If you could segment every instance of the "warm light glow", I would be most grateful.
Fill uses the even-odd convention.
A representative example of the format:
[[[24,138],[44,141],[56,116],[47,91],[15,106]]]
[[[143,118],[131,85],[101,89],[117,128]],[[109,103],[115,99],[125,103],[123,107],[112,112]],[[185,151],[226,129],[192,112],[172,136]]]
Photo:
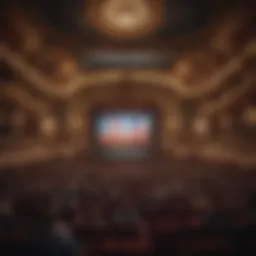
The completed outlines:
[[[129,37],[135,37],[152,32],[162,23],[164,14],[163,11],[163,5],[162,1],[153,2],[146,0],[105,0],[100,4],[95,6],[92,1],[92,7],[87,13],[87,17],[89,18],[89,22],[95,27],[105,33],[109,35],[128,38]]]

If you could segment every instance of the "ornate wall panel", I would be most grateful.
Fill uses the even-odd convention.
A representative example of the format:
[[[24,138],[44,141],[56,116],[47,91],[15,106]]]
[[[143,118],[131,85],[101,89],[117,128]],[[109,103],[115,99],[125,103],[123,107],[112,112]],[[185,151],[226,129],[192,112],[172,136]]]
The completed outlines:
[[[58,126],[56,118],[47,104],[39,99],[34,97],[24,90],[21,83],[9,83],[4,85],[2,84],[0,100],[1,109],[0,113],[1,125],[1,134],[0,138],[1,142],[0,157],[0,165],[19,164],[23,162],[26,163],[34,159],[40,159],[49,156],[48,148],[50,143],[52,146],[56,142],[56,138]]]

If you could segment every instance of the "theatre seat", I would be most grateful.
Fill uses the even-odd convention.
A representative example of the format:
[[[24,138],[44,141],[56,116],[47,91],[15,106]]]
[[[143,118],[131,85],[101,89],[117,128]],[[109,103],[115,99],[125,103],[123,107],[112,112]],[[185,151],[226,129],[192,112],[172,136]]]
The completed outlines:
[[[212,255],[230,255],[233,253],[234,245],[234,240],[230,237],[225,237],[214,235],[210,236],[206,236],[204,237],[200,235],[201,236],[190,237],[186,239],[182,238],[176,243],[177,249],[179,253],[179,255]]]
[[[116,237],[114,238],[106,238],[103,243],[103,250],[109,253],[111,252],[116,253],[120,252],[119,253],[121,254],[125,252],[133,253],[138,254],[136,253],[145,254],[149,253],[152,251],[152,247],[150,242],[146,239],[142,239],[134,237],[135,238],[122,238]]]

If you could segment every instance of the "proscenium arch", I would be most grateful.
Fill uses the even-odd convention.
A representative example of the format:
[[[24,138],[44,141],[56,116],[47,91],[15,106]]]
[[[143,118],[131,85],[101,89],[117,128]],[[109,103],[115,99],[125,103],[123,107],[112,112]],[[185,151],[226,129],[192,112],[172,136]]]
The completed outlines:
[[[161,125],[160,124],[161,143],[161,147],[165,148],[170,140],[176,140],[182,121],[182,115],[180,106],[181,102],[181,99],[167,89],[159,88],[157,85],[151,86],[142,83],[138,84],[126,82],[124,83],[114,83],[93,88],[88,88],[78,95],[70,100],[68,105],[67,112],[66,126],[70,136],[77,139],[78,142],[81,142],[81,139],[85,141],[84,146],[90,148],[89,141],[91,121],[91,113],[94,108],[102,104],[106,104],[113,103],[120,104],[120,108],[130,105],[131,106],[135,105],[143,106],[143,104],[150,105],[156,108],[157,112],[159,113]]]

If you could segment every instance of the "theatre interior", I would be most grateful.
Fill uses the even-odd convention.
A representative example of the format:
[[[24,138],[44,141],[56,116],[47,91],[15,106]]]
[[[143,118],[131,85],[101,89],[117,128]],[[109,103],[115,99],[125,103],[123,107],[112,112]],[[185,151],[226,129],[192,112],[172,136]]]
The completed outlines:
[[[256,11],[256,2],[247,0],[68,0],[2,0],[0,10],[0,192],[0,255],[59,255],[63,256],[110,255],[242,255],[256,255]]]

